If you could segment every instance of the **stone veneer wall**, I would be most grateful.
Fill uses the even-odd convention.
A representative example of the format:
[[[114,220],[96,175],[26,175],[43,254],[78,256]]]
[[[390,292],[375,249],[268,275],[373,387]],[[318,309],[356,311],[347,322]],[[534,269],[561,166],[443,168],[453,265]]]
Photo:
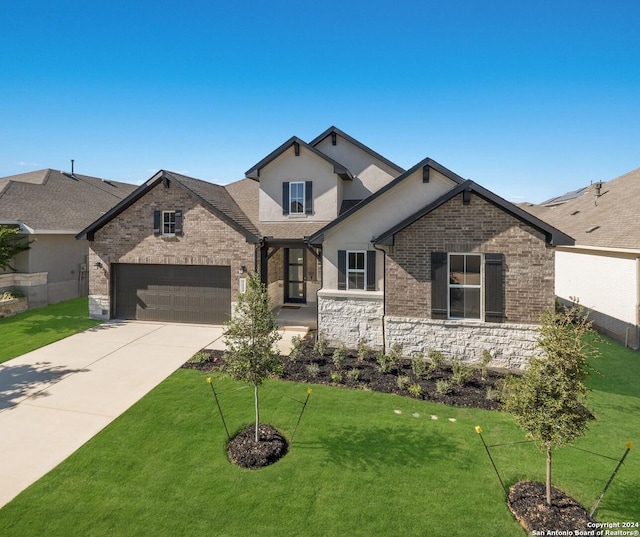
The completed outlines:
[[[418,353],[427,354],[429,350],[440,350],[448,360],[456,356],[465,362],[472,363],[478,361],[485,349],[493,358],[490,366],[511,369],[525,369],[530,358],[540,354],[536,347],[537,327],[533,325],[485,323],[457,321],[447,321],[400,317],[385,317],[385,340],[387,348],[396,342],[402,346],[402,355],[409,356]]]
[[[255,246],[246,242],[244,236],[214,215],[178,186],[171,184],[166,188],[160,183],[134,204],[96,232],[94,241],[90,243],[89,256],[89,302],[90,314],[93,318],[106,319],[110,318],[110,263],[170,264],[185,265],[218,265],[231,267],[231,292],[233,298],[237,294],[239,278],[247,278],[246,274],[238,274],[239,267],[246,266],[250,272],[255,268]],[[183,236],[154,236],[153,225],[153,210],[172,210],[180,208],[183,212]]]
[[[386,315],[431,318],[431,252],[486,253],[499,253],[504,255],[504,266],[505,322],[511,323],[538,324],[541,314],[554,304],[554,248],[545,242],[545,238],[541,233],[473,193],[469,206],[463,204],[463,195],[460,194],[396,234],[386,257],[385,285],[387,290]]]
[[[379,349],[383,347],[384,340],[383,331],[384,298],[382,292],[366,292],[332,291],[320,290],[318,294],[318,335],[326,338],[330,346],[336,346],[343,344],[350,348],[356,349],[358,344],[362,339],[372,348]]]

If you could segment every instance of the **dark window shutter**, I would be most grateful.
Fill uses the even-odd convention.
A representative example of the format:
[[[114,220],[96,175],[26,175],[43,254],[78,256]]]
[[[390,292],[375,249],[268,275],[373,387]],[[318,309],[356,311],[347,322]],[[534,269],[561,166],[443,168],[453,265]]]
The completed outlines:
[[[181,209],[175,209],[175,235],[182,235],[183,233],[183,214]]]
[[[159,235],[160,233],[161,221],[161,214],[160,210],[154,210],[153,219],[153,225],[154,235]]]
[[[289,186],[289,182],[283,182],[282,187],[282,207],[283,215],[288,215],[290,211]]]
[[[504,302],[504,280],[503,276],[504,258],[503,254],[485,254],[485,322],[503,323],[505,319]]]
[[[338,289],[342,290],[346,290],[346,250],[338,250]]]
[[[447,261],[447,252],[431,252],[431,319],[448,319],[448,284]]]
[[[368,250],[366,256],[366,291],[376,291],[376,250]]]
[[[305,214],[313,214],[313,204],[312,181],[305,181]]]

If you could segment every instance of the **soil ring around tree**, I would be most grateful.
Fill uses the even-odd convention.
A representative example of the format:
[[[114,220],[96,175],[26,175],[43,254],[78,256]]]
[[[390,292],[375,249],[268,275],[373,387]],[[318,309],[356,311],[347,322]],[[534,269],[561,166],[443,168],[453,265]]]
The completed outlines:
[[[543,535],[554,534],[575,535],[577,530],[586,531],[594,530],[596,521],[588,514],[587,510],[578,504],[575,500],[559,489],[552,487],[552,506],[546,504],[546,487],[544,483],[531,481],[521,481],[510,488],[507,500],[509,508],[515,517],[528,532]]]
[[[282,458],[288,451],[288,443],[282,434],[269,424],[260,424],[259,429],[259,442],[255,442],[255,425],[250,426],[241,431],[229,441],[227,448],[228,457],[231,462],[241,467],[251,469],[258,469],[273,464]]]

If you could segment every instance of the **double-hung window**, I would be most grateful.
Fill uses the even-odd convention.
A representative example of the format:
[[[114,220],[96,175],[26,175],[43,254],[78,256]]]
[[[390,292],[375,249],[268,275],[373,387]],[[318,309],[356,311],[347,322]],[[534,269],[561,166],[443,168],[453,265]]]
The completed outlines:
[[[365,290],[366,274],[366,263],[365,259],[366,253],[365,251],[347,251],[347,289]]]
[[[469,254],[449,253],[448,258],[448,273],[449,277],[448,292],[448,318],[453,319],[482,319],[482,276],[481,272],[482,264],[482,254]]]
[[[174,235],[176,232],[176,211],[162,211],[162,235]]]
[[[289,186],[290,194],[290,201],[289,205],[290,209],[290,214],[305,214],[305,182],[291,182]]]

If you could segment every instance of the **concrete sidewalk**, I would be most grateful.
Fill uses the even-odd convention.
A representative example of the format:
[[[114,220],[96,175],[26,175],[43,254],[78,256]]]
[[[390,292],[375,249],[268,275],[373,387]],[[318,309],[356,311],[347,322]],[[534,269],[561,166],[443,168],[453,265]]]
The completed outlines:
[[[217,326],[124,321],[111,321],[0,364],[0,508],[60,463],[172,373],[201,348],[224,348],[222,337],[224,327]],[[301,334],[300,330],[285,330],[278,346],[283,354],[288,354],[292,336]]]

